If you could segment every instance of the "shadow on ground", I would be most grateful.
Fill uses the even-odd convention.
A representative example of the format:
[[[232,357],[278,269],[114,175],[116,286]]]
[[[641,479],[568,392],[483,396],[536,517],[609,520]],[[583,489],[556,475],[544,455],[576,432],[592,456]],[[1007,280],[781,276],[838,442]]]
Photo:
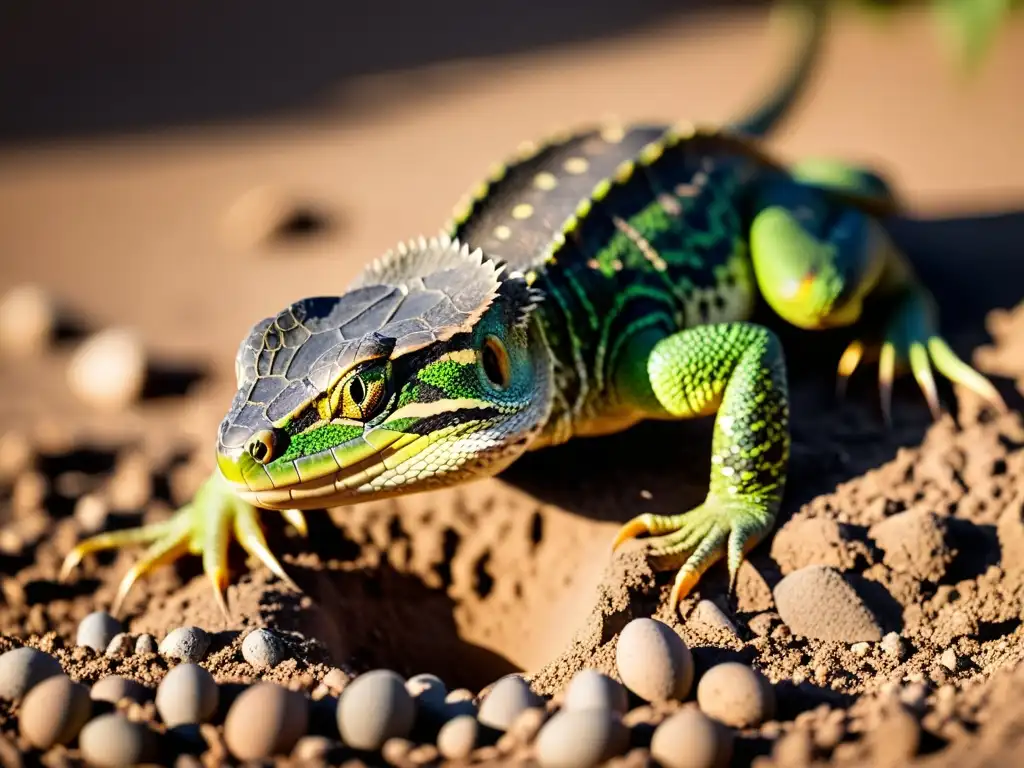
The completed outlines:
[[[691,11],[763,4],[753,0],[714,3],[707,0],[571,0],[557,4],[535,0],[477,2],[473,0],[393,0],[387,3],[309,2],[285,6],[266,0],[210,4],[195,0],[160,5],[110,0],[83,6],[24,3],[6,9],[0,27],[0,99],[7,107],[0,125],[0,144],[148,130],[171,126],[262,117],[312,106],[329,94],[335,99],[353,77],[468,58],[494,57],[621,34]]]

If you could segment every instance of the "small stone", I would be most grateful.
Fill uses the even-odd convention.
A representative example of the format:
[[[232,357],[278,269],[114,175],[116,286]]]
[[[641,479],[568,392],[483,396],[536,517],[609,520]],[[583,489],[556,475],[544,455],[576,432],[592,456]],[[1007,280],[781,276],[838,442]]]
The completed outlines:
[[[651,756],[664,768],[724,768],[730,761],[733,749],[733,737],[731,731],[705,715],[697,707],[687,706],[659,724],[653,734],[650,747]]]
[[[646,701],[657,702],[672,699],[685,699],[693,685],[694,669],[692,654],[680,636],[665,623],[649,618],[638,618],[628,623],[620,634],[616,651],[616,662],[620,677],[627,688]]]
[[[528,744],[534,740],[547,719],[547,713],[544,709],[538,707],[525,709],[515,719],[506,734],[512,736],[519,744]]]
[[[119,632],[110,641],[105,650],[105,655],[109,657],[123,657],[132,655],[135,645],[133,637],[127,633]]]
[[[418,710],[425,713],[434,719],[443,719],[447,712],[446,698],[447,690],[443,681],[435,675],[424,673],[413,676],[406,681],[406,689],[413,698],[417,706]]]
[[[242,654],[244,659],[256,669],[274,668],[286,658],[287,654],[284,644],[276,635],[264,628],[258,628],[247,634],[242,644]]]
[[[445,699],[447,707],[447,718],[450,719],[462,715],[470,715],[475,717],[477,712],[477,708],[474,700],[475,696],[470,690],[464,689],[456,689],[448,693]]]
[[[860,641],[879,641],[883,636],[877,621],[856,592],[838,571],[830,567],[814,565],[792,572],[777,584],[773,593],[780,616],[795,634],[810,638],[848,643]]]
[[[748,666],[737,662],[727,662],[714,666],[705,673],[697,686],[697,700],[702,712],[728,726],[741,729],[756,726],[773,717],[775,709],[774,689],[764,675]]]
[[[88,689],[63,675],[56,675],[43,681],[31,689],[23,700],[19,717],[19,729],[22,736],[35,748],[45,750],[58,744],[66,744],[73,740],[88,720],[91,713],[91,703]]]
[[[210,719],[217,709],[218,701],[218,687],[212,675],[198,664],[185,662],[170,670],[158,686],[156,694],[156,706],[164,723],[170,728],[182,724],[203,723]]]
[[[506,731],[521,712],[529,708],[543,706],[543,699],[534,692],[522,676],[517,674],[510,674],[499,679],[482,701],[477,718],[482,724],[500,731]]]
[[[431,764],[436,762],[439,756],[439,751],[433,744],[420,744],[415,746],[408,754],[408,759],[416,766]]]
[[[304,735],[297,741],[291,753],[292,760],[301,764],[327,762],[331,753],[338,746],[336,742],[324,736],[318,735]]]
[[[81,531],[85,533],[95,533],[104,528],[109,513],[109,509],[105,501],[99,496],[92,494],[87,494],[80,497],[75,505],[73,515]]]
[[[116,704],[125,698],[138,703],[144,703],[152,699],[152,690],[135,681],[118,675],[112,675],[101,679],[91,686],[90,697],[95,701],[103,701]]]
[[[376,751],[390,738],[407,738],[412,730],[415,718],[415,703],[406,688],[403,678],[391,670],[378,669],[359,676],[348,685],[340,696],[337,711],[337,721],[340,734],[344,743],[358,750]]]
[[[776,741],[772,751],[772,755],[778,764],[785,766],[802,766],[809,765],[813,762],[814,752],[814,744],[808,732],[802,728],[794,728]]]
[[[956,672],[959,667],[959,658],[953,648],[948,648],[939,656],[939,663],[951,672]]]
[[[95,407],[110,410],[120,410],[141,396],[146,374],[146,354],[141,341],[136,333],[126,329],[112,328],[95,334],[80,345],[71,358],[67,371],[68,383],[73,393],[83,401]]]
[[[157,741],[155,733],[142,723],[132,721],[120,713],[113,713],[93,719],[84,726],[79,735],[79,747],[86,762],[98,768],[123,768],[153,761],[157,752]]]
[[[60,663],[53,657],[34,648],[22,647],[0,654],[0,698],[11,700],[21,699],[36,685],[46,679],[63,673]]]
[[[576,710],[596,707],[613,710],[623,716],[628,710],[628,693],[621,683],[593,669],[585,669],[575,675],[567,688],[562,706],[567,710]]]
[[[564,710],[554,715],[543,727],[538,735],[535,746],[536,755],[539,763],[544,768],[591,768],[625,752],[629,745],[629,732],[618,714],[612,710],[600,708],[587,708],[573,711]]]
[[[187,662],[198,663],[204,658],[210,644],[210,636],[203,630],[195,626],[178,627],[171,631],[159,645],[159,653],[164,656]]]
[[[738,638],[738,633],[734,624],[718,605],[706,598],[698,602],[688,620],[702,626],[708,630],[724,633]]]
[[[76,645],[91,648],[101,653],[105,651],[112,640],[122,629],[121,623],[108,613],[101,611],[96,611],[87,615],[78,625],[76,637]]]
[[[380,749],[381,755],[386,763],[396,766],[401,765],[408,757],[415,745],[408,738],[393,737],[386,740]]]
[[[135,645],[135,655],[152,654],[157,654],[158,648],[155,637],[150,634],[142,634],[138,636]]]
[[[867,738],[872,747],[874,758],[873,764],[892,768],[907,765],[917,753],[920,745],[921,731],[918,721],[912,714],[902,707],[898,705],[887,709],[876,728],[868,733]]]
[[[862,657],[866,656],[871,651],[871,644],[866,642],[859,642],[851,645],[850,650],[856,655]]]
[[[13,355],[22,356],[37,354],[45,349],[50,343],[54,335],[58,322],[58,311],[55,302],[45,289],[35,284],[23,284],[10,289],[0,300],[0,349]]]
[[[461,760],[467,758],[472,752],[476,746],[478,737],[479,725],[475,717],[471,715],[460,715],[451,719],[442,726],[437,737],[437,745],[441,755],[450,760]]]
[[[224,724],[224,740],[231,753],[241,761],[257,760],[289,752],[307,730],[309,719],[309,707],[304,695],[269,682],[260,682],[243,691],[235,700],[231,706]]]
[[[747,626],[754,635],[758,637],[767,637],[770,633],[774,623],[779,621],[778,615],[772,612],[764,612],[756,615],[748,621]]]
[[[889,632],[882,638],[881,645],[882,650],[889,656],[901,661],[906,657],[906,644],[897,632]]]

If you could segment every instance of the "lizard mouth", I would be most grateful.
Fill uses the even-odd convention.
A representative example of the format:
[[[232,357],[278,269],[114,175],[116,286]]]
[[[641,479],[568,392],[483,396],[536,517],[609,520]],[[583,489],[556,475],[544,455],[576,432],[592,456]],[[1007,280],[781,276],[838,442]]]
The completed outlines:
[[[356,497],[386,496],[391,488],[408,488],[411,480],[399,468],[432,443],[428,435],[411,434],[378,427],[346,442],[309,455],[293,458],[284,457],[262,465],[244,451],[218,454],[218,466],[238,497],[256,506],[273,510],[318,508]]]

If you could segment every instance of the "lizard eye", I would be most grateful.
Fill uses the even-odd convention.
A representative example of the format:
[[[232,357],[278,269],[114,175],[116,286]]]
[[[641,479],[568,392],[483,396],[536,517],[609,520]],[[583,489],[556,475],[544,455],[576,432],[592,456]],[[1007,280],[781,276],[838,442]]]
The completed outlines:
[[[385,388],[385,378],[383,374],[377,371],[354,374],[347,379],[336,389],[335,400],[336,413],[344,418],[364,421],[373,417],[384,399]]]
[[[500,390],[506,389],[511,382],[511,368],[507,350],[503,342],[497,336],[489,335],[484,338],[480,360],[483,371],[486,377],[493,386]]]

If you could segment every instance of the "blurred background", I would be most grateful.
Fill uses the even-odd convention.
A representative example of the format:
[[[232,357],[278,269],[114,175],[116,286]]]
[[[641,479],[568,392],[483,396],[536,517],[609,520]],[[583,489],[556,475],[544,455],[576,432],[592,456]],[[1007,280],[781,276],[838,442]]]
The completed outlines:
[[[86,4],[6,3],[0,22],[0,293],[25,282],[37,283],[91,328],[130,326],[153,354],[197,360],[210,368],[217,404],[201,424],[212,431],[231,387],[231,361],[238,342],[254,321],[305,295],[340,292],[363,264],[401,239],[437,231],[460,196],[521,141],[599,118],[726,121],[757,100],[787,66],[795,39],[765,3],[686,0],[432,1],[274,3],[232,0],[211,5],[192,0],[159,5],[112,0]],[[929,7],[899,8],[886,18],[844,4],[839,7],[812,87],[771,144],[782,158],[830,154],[875,164],[892,175],[913,216],[951,217],[1012,213],[1024,202],[1024,18],[974,12],[972,29],[994,29],[982,61],[968,72],[949,55]],[[25,361],[3,377],[2,413],[12,419],[39,396],[40,373]],[[1003,217],[997,235],[960,236],[962,257],[1012,254],[1020,217]],[[959,3],[958,8],[1008,8],[1008,3]],[[44,407],[51,411],[66,398],[56,389]],[[935,249],[949,249],[941,228],[932,238]]]

